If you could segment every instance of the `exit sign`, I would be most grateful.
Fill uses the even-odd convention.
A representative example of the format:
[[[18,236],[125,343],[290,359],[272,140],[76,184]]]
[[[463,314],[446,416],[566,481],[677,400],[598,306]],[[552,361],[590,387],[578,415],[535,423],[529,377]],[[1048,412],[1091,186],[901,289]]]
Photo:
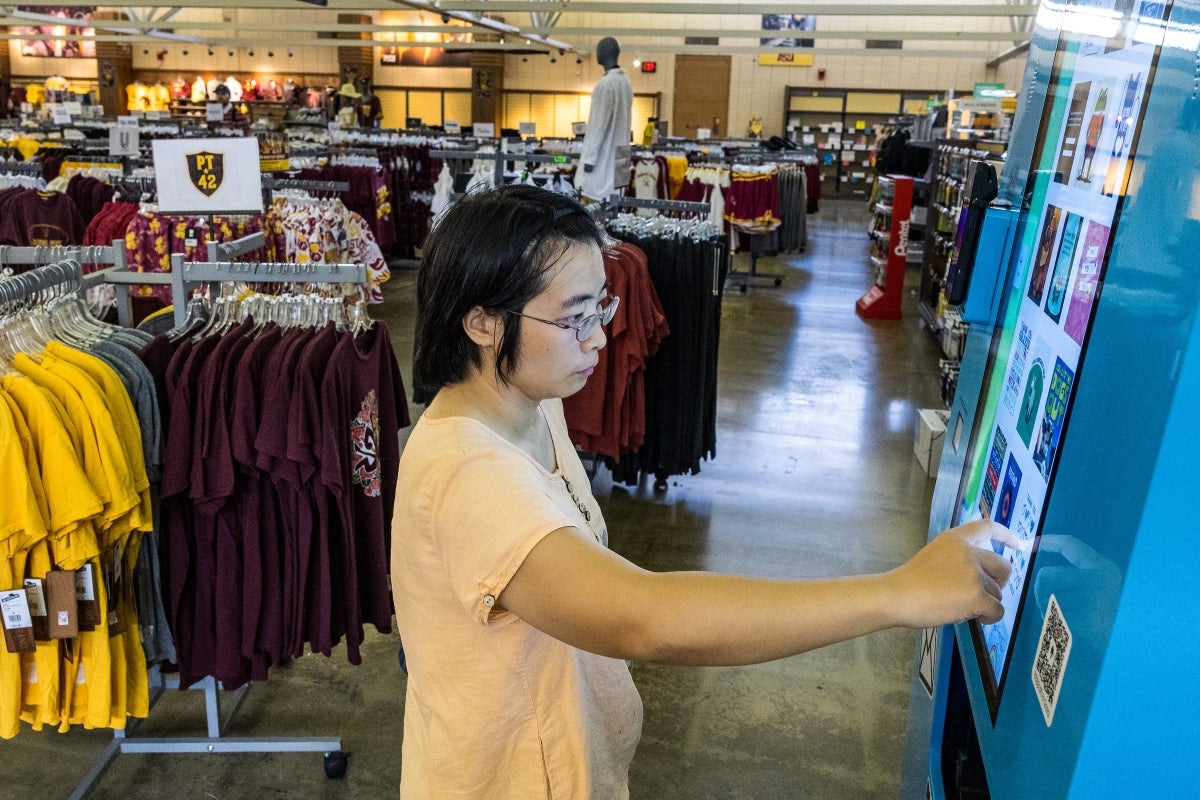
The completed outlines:
[[[640,68],[642,73],[655,73],[657,69],[657,63],[654,61],[643,61]]]

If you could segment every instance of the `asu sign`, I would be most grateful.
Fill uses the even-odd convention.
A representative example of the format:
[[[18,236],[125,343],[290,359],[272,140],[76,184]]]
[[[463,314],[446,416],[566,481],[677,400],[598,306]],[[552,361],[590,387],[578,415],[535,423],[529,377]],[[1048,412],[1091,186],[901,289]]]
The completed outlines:
[[[258,213],[263,210],[263,200],[259,145],[257,138],[156,140],[152,143],[159,207],[163,213],[202,214]]]
[[[220,188],[224,178],[224,154],[207,151],[187,154],[187,162],[189,175],[192,185],[205,196],[210,197]]]

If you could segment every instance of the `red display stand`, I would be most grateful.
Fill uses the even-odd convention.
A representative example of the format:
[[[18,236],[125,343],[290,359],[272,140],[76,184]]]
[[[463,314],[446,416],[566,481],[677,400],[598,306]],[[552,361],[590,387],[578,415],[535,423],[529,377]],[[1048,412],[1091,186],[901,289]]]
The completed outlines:
[[[856,303],[857,314],[868,319],[900,319],[901,313],[913,192],[913,178],[908,176],[881,176],[880,181],[881,196],[876,205],[871,227],[871,263],[874,268],[875,283]]]

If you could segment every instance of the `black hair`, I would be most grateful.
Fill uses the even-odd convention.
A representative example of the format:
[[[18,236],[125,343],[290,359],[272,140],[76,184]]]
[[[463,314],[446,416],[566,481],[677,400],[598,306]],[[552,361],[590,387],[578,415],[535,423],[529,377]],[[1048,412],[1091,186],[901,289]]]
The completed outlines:
[[[456,201],[436,224],[425,244],[417,279],[417,313],[413,369],[414,401],[427,404],[442,387],[465,379],[470,368],[482,366],[481,352],[463,329],[463,319],[477,305],[487,312],[520,311],[546,288],[550,279],[549,272],[571,245],[583,243],[602,248],[606,240],[595,222],[583,207],[572,198],[530,185],[514,185],[488,191],[471,193]],[[520,316],[508,315],[497,350],[495,367],[498,379],[506,383],[519,359]]]

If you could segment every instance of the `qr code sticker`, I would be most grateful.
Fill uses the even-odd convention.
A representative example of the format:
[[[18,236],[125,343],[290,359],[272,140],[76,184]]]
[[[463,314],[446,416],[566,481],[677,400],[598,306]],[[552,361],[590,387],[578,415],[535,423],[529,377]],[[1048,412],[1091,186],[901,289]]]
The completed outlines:
[[[1072,644],[1072,635],[1055,596],[1051,594],[1036,652],[1032,673],[1032,680],[1047,726],[1051,725],[1054,717]]]

